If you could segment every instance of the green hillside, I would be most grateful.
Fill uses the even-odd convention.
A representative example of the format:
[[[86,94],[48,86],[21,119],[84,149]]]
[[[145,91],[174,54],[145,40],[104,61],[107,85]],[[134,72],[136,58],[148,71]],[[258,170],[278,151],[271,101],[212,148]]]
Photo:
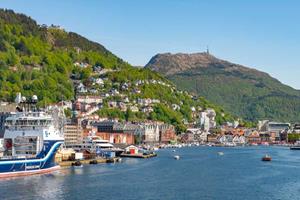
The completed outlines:
[[[233,120],[233,117],[227,114],[222,108],[211,103],[202,98],[193,99],[191,95],[186,92],[180,91],[169,81],[155,72],[146,69],[133,67],[107,50],[101,45],[91,41],[75,33],[67,32],[56,26],[44,26],[39,25],[29,17],[22,14],[17,14],[10,10],[0,10],[0,101],[13,101],[17,92],[21,92],[26,96],[30,96],[36,94],[40,100],[39,105],[42,106],[62,100],[74,100],[77,95],[95,95],[102,96],[104,101],[103,108],[97,113],[103,117],[118,118],[121,120],[158,120],[170,123],[176,126],[178,131],[185,130],[184,122],[194,122],[198,120],[197,117],[192,115],[191,107],[197,107],[198,111],[208,108],[214,108],[217,113],[217,121],[219,124],[229,120]],[[128,105],[135,105],[137,100],[149,98],[159,100],[159,102],[152,105],[153,111],[147,113],[139,111],[134,113],[129,110],[123,111],[108,106],[109,101],[119,101],[124,99],[126,96],[129,100]],[[98,78],[105,81],[103,86],[97,86],[92,81]],[[81,83],[86,87],[86,91],[82,94],[76,90]],[[104,96],[113,90],[121,91],[116,95]],[[176,104],[180,105],[180,109],[176,110],[172,109],[172,104]],[[121,89],[123,84],[129,84],[126,90]],[[142,81],[146,84],[135,85],[136,81]],[[100,73],[94,68],[100,69]]]
[[[212,102],[220,105],[233,114],[244,118],[244,119],[253,121],[263,119],[267,119],[283,121],[292,121],[290,122],[300,121],[300,92],[282,83],[263,72],[215,58],[215,57],[206,53],[200,53],[198,54],[158,54],[152,58],[146,67],[162,73],[180,89],[186,90],[197,94],[206,98]]]
[[[128,66],[129,65],[108,51],[101,45],[90,41],[72,32],[66,32],[56,27],[49,27],[37,25],[35,21],[28,17],[22,14],[16,14],[12,11],[8,10],[0,10],[0,91],[0,100],[13,100],[16,92],[21,92],[27,95],[37,94],[45,103],[54,102],[62,99],[72,99],[74,95],[73,85],[69,78],[74,68],[73,62],[86,62],[92,65],[96,64],[107,68],[111,68]],[[83,75],[89,72],[81,71]]]

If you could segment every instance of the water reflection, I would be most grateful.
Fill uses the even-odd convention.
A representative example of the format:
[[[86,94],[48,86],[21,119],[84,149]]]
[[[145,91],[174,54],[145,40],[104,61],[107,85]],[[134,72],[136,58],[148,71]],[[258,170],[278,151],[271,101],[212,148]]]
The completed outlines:
[[[151,159],[123,159],[123,163],[108,164],[88,165],[81,168],[64,168],[51,174],[34,176],[0,181],[0,200],[5,199],[101,199],[190,199],[220,199],[229,200],[241,199],[245,200],[286,199],[295,199],[300,196],[299,170],[300,166],[299,152],[293,152],[284,148],[265,147],[235,148],[214,148],[201,147],[197,148],[183,148],[176,151],[183,158],[176,162],[172,156],[171,150],[162,150],[158,152],[158,157]],[[272,156],[273,161],[269,163],[262,162],[261,157],[267,153]],[[217,156],[220,151],[224,152],[224,156]]]

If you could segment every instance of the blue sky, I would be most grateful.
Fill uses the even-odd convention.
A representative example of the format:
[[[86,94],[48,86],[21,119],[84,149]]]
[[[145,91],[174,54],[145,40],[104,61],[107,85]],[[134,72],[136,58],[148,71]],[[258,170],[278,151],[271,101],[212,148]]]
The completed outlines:
[[[267,72],[282,82],[300,90],[300,61],[299,57],[300,49],[300,1],[294,0],[253,0],[249,1],[237,0],[115,0],[53,0],[49,1],[35,0],[0,0],[0,7],[13,9],[17,12],[21,12],[30,16],[41,24],[53,24],[60,25],[68,31],[76,32],[90,39],[98,42],[123,59],[134,65],[145,65],[154,54],[169,52],[175,53],[182,52],[192,53],[205,51],[207,44],[211,53],[220,58],[251,67]]]

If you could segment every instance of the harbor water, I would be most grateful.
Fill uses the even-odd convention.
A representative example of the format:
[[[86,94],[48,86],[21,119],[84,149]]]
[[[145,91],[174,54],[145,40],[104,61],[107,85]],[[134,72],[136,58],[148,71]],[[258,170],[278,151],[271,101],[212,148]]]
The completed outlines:
[[[141,199],[171,199],[187,199],[191,200],[206,199],[232,200],[239,199],[247,200],[254,199],[258,200],[275,199],[300,199],[300,151],[292,151],[285,147],[236,147],[232,148],[220,147],[189,147],[177,149],[174,153],[171,149],[163,149],[158,151],[158,156],[150,159],[144,159],[124,158],[122,163],[90,165],[77,168],[68,168],[60,170],[51,174],[31,176],[29,177],[0,180],[0,199],[10,200],[15,199],[73,199],[107,199],[111,200],[128,199],[136,200]],[[272,162],[262,162],[261,158],[266,154],[272,156]],[[180,155],[180,160],[174,159],[174,155]]]

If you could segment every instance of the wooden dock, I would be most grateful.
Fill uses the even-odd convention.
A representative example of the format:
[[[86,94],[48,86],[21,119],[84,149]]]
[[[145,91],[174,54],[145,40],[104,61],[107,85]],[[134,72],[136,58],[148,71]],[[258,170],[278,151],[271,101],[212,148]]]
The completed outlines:
[[[145,155],[141,154],[121,154],[120,157],[137,158],[143,158],[143,159],[155,157],[158,155],[156,153],[152,153],[152,154]]]
[[[80,160],[80,163],[83,165],[92,164],[107,163],[111,163],[118,162],[121,160],[118,158],[113,158],[109,159],[103,158],[97,158],[93,159],[90,159]],[[78,161],[63,161],[58,164],[62,167],[69,167],[75,165],[75,163]]]

